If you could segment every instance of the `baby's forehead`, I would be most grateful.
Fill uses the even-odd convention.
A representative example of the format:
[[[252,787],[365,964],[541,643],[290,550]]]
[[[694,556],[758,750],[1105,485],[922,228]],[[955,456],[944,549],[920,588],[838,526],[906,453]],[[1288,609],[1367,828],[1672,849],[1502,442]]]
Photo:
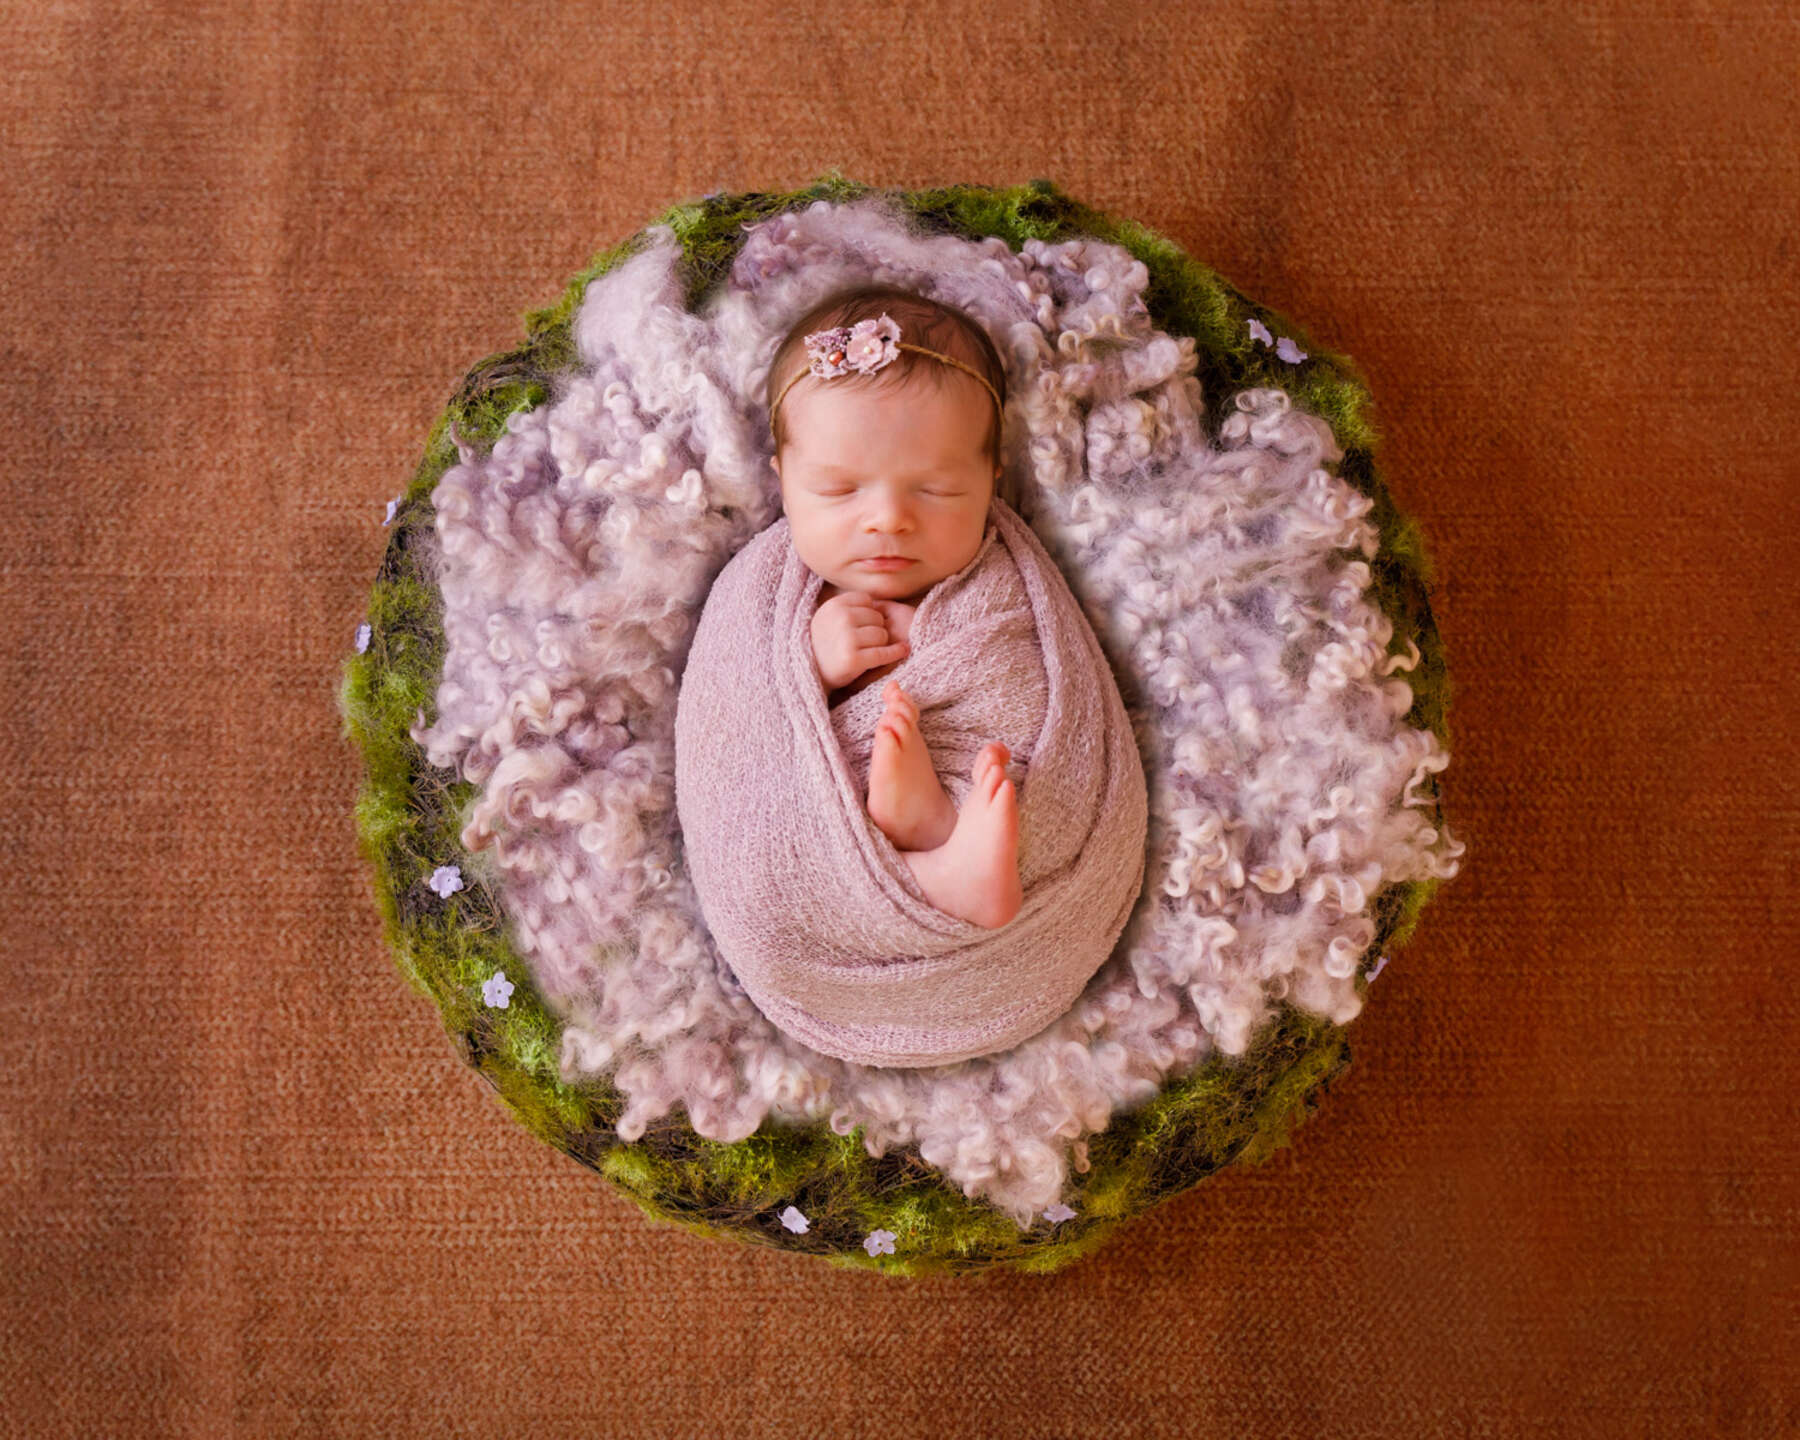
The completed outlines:
[[[985,432],[987,412],[992,403],[985,391],[972,381],[966,389],[914,376],[898,384],[856,385],[839,379],[803,380],[784,404],[788,427],[792,433],[854,427],[860,417],[879,416],[883,421],[899,415],[941,428],[972,426]]]

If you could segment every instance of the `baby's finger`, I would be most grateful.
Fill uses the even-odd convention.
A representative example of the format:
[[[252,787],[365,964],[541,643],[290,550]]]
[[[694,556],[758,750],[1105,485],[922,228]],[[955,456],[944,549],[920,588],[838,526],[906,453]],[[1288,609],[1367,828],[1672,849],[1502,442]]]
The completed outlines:
[[[903,602],[886,599],[875,599],[870,602],[878,608],[890,631],[898,635],[903,635],[908,632],[914,607]]]
[[[880,646],[859,648],[857,658],[865,664],[865,668],[871,668],[904,658],[909,652],[909,646],[904,642]]]
[[[860,626],[853,632],[858,646],[864,648],[889,643],[892,638],[885,627],[877,624]]]

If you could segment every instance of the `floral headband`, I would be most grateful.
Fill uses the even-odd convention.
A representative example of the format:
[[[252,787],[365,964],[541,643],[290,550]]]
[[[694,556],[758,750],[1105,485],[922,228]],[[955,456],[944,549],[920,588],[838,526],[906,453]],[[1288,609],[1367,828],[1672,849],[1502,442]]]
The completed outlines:
[[[884,312],[878,318],[861,320],[852,326],[842,326],[810,332],[804,340],[810,358],[808,367],[792,375],[770,407],[770,425],[773,432],[775,412],[793,385],[808,375],[828,380],[854,371],[871,375],[894,360],[901,349],[923,354],[960,369],[973,376],[989,390],[997,407],[1004,409],[999,395],[992,383],[972,367],[948,355],[901,341],[899,324]]]

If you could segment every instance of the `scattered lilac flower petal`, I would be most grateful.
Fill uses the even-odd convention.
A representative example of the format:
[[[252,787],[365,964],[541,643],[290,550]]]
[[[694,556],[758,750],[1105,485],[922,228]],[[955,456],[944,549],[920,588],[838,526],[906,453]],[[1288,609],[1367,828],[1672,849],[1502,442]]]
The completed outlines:
[[[895,1233],[884,1229],[877,1229],[864,1239],[864,1248],[871,1257],[880,1253],[895,1254],[894,1247]]]
[[[427,882],[428,886],[442,898],[447,898],[451,894],[465,887],[459,866],[453,865],[444,865],[437,868]]]
[[[1388,962],[1389,956],[1383,955],[1378,958],[1377,963],[1367,972],[1366,980],[1373,981],[1385,966]]]
[[[809,1228],[809,1222],[806,1216],[794,1206],[790,1204],[781,1214],[779,1218],[783,1226],[796,1233],[805,1233]]]
[[[1274,343],[1271,333],[1263,323],[1259,320],[1253,318],[1248,321],[1248,329],[1253,339],[1265,345],[1270,345]]]
[[[355,647],[358,653],[366,653],[372,637],[372,627],[367,623],[359,625],[355,634]]]
[[[1284,336],[1276,343],[1276,350],[1279,357],[1290,364],[1298,363],[1308,357],[1307,353],[1299,349],[1290,337]]]
[[[510,995],[516,988],[514,984],[506,979],[503,971],[498,971],[483,984],[483,996],[486,1004],[495,1008],[509,1008]]]
[[[384,527],[390,524],[395,517],[401,497],[396,497],[387,502],[386,513],[383,523]]]
[[[1043,1213],[1043,1217],[1057,1223],[1070,1219],[1076,1214],[1075,1210],[1060,1201],[1048,1207]]]

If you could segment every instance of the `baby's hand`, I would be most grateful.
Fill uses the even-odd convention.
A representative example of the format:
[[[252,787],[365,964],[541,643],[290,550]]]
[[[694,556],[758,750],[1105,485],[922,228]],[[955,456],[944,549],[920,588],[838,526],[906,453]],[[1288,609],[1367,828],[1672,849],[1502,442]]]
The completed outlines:
[[[820,605],[811,620],[811,636],[816,663],[827,691],[843,686],[867,670],[898,661],[909,652],[908,634],[913,607],[896,601],[874,598],[864,592],[842,591]]]

